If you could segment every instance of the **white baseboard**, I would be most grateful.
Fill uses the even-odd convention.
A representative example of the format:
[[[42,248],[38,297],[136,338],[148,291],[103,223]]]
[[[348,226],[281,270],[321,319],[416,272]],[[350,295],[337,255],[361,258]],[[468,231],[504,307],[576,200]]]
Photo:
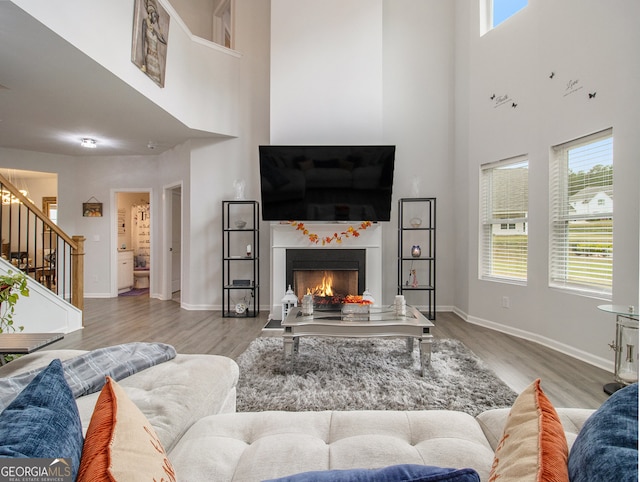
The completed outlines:
[[[477,325],[520,338],[537,343],[607,371],[613,373],[614,369],[614,361],[599,357],[584,351],[538,334],[515,328],[477,317],[471,316],[459,309],[454,307],[452,311],[466,322]]]

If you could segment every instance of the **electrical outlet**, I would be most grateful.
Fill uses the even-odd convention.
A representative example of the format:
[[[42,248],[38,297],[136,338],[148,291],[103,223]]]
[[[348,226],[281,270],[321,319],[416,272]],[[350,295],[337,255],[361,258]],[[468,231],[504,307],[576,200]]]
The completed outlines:
[[[509,297],[505,296],[503,296],[502,299],[502,307],[507,309],[510,308],[510,301]]]

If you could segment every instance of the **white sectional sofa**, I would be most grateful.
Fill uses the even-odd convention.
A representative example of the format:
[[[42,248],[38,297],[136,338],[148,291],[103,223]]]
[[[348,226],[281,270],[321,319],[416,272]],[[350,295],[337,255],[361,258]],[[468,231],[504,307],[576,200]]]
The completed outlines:
[[[501,438],[509,409],[491,410],[475,418],[462,412],[446,411],[371,411],[269,412],[235,413],[235,389],[238,378],[238,367],[233,360],[220,356],[179,354],[173,359],[142,371],[117,382],[156,430],[180,481],[260,481],[303,472],[333,469],[376,468],[399,464],[416,464],[475,469],[483,481],[488,480],[496,448]],[[85,352],[72,350],[35,352],[0,368],[0,377],[10,377],[38,366],[45,366],[54,358],[66,359]],[[570,447],[584,422],[594,411],[581,409],[557,409]],[[95,393],[76,399],[83,427],[86,431],[99,393]]]

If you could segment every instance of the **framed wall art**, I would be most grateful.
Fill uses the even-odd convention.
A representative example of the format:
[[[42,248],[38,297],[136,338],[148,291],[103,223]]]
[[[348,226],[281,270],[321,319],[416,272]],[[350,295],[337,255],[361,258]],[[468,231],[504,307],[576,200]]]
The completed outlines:
[[[88,200],[88,201],[83,203],[83,217],[103,217],[103,204],[93,197]]]

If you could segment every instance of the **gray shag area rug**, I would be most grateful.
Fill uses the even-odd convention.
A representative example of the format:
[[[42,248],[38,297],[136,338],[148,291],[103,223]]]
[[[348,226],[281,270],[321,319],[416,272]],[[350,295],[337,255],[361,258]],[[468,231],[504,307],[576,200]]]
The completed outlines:
[[[297,411],[340,410],[412,410],[445,409],[463,411],[474,416],[487,409],[510,407],[518,395],[496,376],[493,371],[461,342],[451,339],[437,339],[433,340],[431,365],[425,378],[420,376],[419,350],[416,342],[412,354],[407,353],[405,339],[301,338],[293,370],[287,372],[284,366],[283,342],[281,337],[257,338],[238,359],[240,374],[237,390],[237,411],[261,411],[274,410]]]

